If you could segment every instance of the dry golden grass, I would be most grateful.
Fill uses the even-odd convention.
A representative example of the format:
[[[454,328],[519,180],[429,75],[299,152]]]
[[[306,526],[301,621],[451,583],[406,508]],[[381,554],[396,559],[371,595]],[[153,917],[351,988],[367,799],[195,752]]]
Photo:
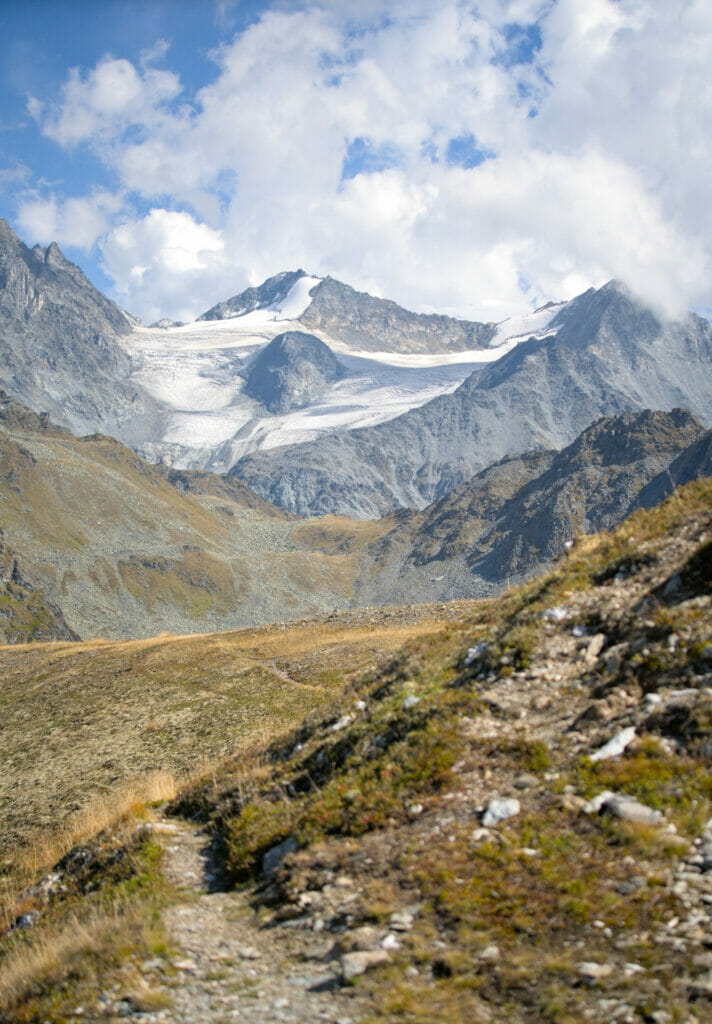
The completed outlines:
[[[127,816],[143,814],[146,805],[173,797],[176,787],[209,775],[213,765],[227,757],[238,757],[248,773],[260,772],[260,762],[251,752],[262,750],[341,690],[350,677],[389,657],[410,638],[438,630],[449,613],[426,608],[403,615],[373,612],[210,635],[161,636],[133,641],[36,644],[0,647],[0,734],[5,766],[0,781],[0,896],[7,916],[15,909],[17,892],[48,869],[71,847]]]
[[[64,973],[67,963],[78,956],[101,945],[110,930],[115,929],[115,922],[107,918],[102,918],[89,922],[73,919],[58,932],[42,935],[31,947],[25,947],[8,957],[0,968],[0,1011],[7,1010],[28,994],[37,984],[50,982],[53,977]]]
[[[341,516],[329,515],[297,525],[291,533],[297,544],[313,551],[319,551],[328,555],[340,555],[356,553],[390,531],[394,527],[390,517],[372,520],[354,520]]]
[[[178,779],[170,772],[156,772],[141,778],[133,778],[126,780],[109,793],[98,795],[77,814],[68,820],[64,828],[54,833],[50,832],[34,838],[18,859],[27,876],[34,877],[46,871],[71,849],[124,819],[144,817],[149,806],[173,799],[179,788]]]

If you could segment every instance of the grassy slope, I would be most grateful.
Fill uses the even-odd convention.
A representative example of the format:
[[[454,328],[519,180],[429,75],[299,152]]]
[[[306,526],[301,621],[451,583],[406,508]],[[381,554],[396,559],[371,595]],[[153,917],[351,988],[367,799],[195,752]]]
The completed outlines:
[[[356,566],[346,550],[314,552],[314,545],[293,533],[300,525],[287,517],[246,506],[239,488],[207,493],[201,481],[190,483],[196,493],[181,493],[145,462],[117,442],[103,436],[80,439],[52,430],[31,429],[33,424],[12,424],[10,433],[0,431],[0,522],[10,544],[26,557],[32,551],[32,570],[64,613],[69,624],[80,636],[148,636],[167,628],[174,632],[212,631],[295,617],[349,604]]]
[[[6,856],[14,845],[20,849],[42,833],[59,829],[104,793],[120,789],[134,779],[160,770],[184,778],[234,751],[263,745],[301,720],[307,712],[325,702],[342,685],[344,664],[351,674],[392,653],[413,635],[431,631],[457,611],[423,607],[412,612],[347,613],[320,620],[208,635],[178,636],[162,635],[153,639],[117,642],[50,643],[0,647],[0,745],[3,751],[3,771],[0,781],[0,824]]]
[[[375,1021],[609,1021],[612,1010],[627,1004],[630,1020],[647,1021],[656,1008],[672,1012],[671,1020],[694,1020],[692,1006],[701,998],[700,1021],[709,1008],[704,991],[705,945],[691,903],[680,903],[674,873],[712,813],[712,786],[707,769],[712,718],[709,686],[712,482],[690,487],[662,508],[634,517],[611,536],[583,541],[559,570],[494,602],[479,604],[459,627],[412,642],[389,668],[363,678],[325,718],[311,720],[288,745],[273,750],[274,770],[249,788],[241,765],[238,789],[225,778],[187,793],[178,806],[202,811],[222,840],[226,862],[237,880],[257,878],[263,852],[291,834],[300,844],[266,900],[284,920],[306,891],[316,907],[325,869],[354,878],[360,898],[348,911],[348,924],[387,924],[389,912],[420,904],[421,913],[391,965],[363,982],[371,989]],[[624,792],[662,810],[677,833],[582,815],[583,801],[606,788]],[[519,795],[522,814],[477,840],[480,808],[494,795]],[[623,758],[592,765],[586,755],[631,721],[640,737]],[[650,713],[646,693],[667,697],[681,687],[694,689],[684,711]],[[608,636],[603,660],[585,663],[584,647],[599,629]],[[593,986],[582,979],[581,964],[592,961],[610,967],[610,976]],[[463,669],[463,652],[474,640],[490,645],[473,667]],[[543,611],[563,603],[569,611],[563,623],[541,618]],[[334,734],[332,723],[344,711],[354,715],[351,726]],[[581,646],[571,631],[576,623],[589,631]],[[514,783],[523,771],[531,776],[522,791]],[[691,921],[679,936],[672,919]],[[481,955],[496,944],[495,962]]]
[[[251,752],[229,727],[221,738],[237,755],[181,793],[176,811],[201,814],[220,842],[228,871],[253,885],[262,915],[293,916],[306,890],[316,906],[323,878],[345,873],[353,879],[360,898],[349,906],[345,924],[387,925],[390,912],[415,903],[421,909],[390,964],[360,981],[372,1000],[374,1021],[539,1022],[609,1021],[614,1010],[641,1024],[662,1008],[675,1020],[706,1020],[704,935],[700,938],[697,870],[687,888],[674,887],[690,845],[712,814],[712,790],[707,769],[712,716],[706,686],[710,685],[712,481],[693,484],[658,509],[637,514],[612,534],[581,541],[555,571],[494,601],[463,604],[439,629],[393,618],[392,644],[370,641],[370,611],[357,624],[321,622],[315,643],[306,639],[310,626],[165,643],[201,657],[200,688],[222,692],[219,646],[227,642],[231,662],[254,657],[294,679],[299,691],[311,679],[314,712],[288,737]],[[34,996],[15,1003],[14,1020],[39,1020],[53,998],[58,1022],[94,970],[83,952],[71,969],[37,970]],[[607,787],[660,808],[677,830],[635,827],[581,813],[583,800]],[[140,656],[148,680],[161,638],[152,645],[95,645],[84,652],[87,666],[114,652],[114,670]],[[290,834],[300,845],[269,890],[260,889],[259,868],[263,851]],[[518,794],[522,812],[484,836],[477,836],[481,809],[493,795]],[[595,765],[586,756],[622,727],[634,723],[639,737],[623,757]],[[290,713],[282,715],[283,691],[276,690],[278,715],[263,735],[288,729]],[[597,982],[584,981],[580,964],[594,961],[611,970]],[[600,631],[607,637],[601,659],[585,660],[589,639]],[[483,655],[465,668],[464,652],[475,641],[489,644]],[[672,691],[690,688],[683,710],[666,711]],[[121,738],[138,734],[142,720],[134,708]],[[72,902],[50,909],[47,928],[56,926],[51,916],[79,912]],[[559,621],[541,614],[563,604],[567,615]],[[522,771],[530,776],[523,790],[514,786]],[[572,626],[585,626],[588,636],[577,639]],[[652,714],[648,693],[662,697]],[[352,717],[343,728],[332,728],[345,713]],[[101,984],[116,966],[106,960]],[[148,885],[161,888],[155,868]],[[8,964],[19,940],[10,939]],[[318,710],[328,692],[328,711]],[[62,976],[69,987],[58,996]],[[50,990],[39,979],[53,977]]]

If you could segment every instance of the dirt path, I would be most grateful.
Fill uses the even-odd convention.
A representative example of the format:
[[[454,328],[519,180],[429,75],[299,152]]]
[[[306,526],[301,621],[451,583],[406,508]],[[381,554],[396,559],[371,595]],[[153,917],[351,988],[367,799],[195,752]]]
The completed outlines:
[[[350,1024],[362,1013],[357,989],[340,987],[337,962],[327,958],[336,936],[291,929],[288,922],[276,927],[261,927],[246,892],[220,891],[220,879],[213,867],[206,835],[182,820],[159,818],[152,827],[165,852],[164,873],[183,897],[165,912],[164,923],[173,951],[170,957],[171,970],[162,972],[161,986],[171,1000],[171,1008],[135,1016],[137,1021],[178,1021],[184,1024],[234,1021],[255,1024],[273,1021],[288,1024],[309,1024],[316,1021]]]

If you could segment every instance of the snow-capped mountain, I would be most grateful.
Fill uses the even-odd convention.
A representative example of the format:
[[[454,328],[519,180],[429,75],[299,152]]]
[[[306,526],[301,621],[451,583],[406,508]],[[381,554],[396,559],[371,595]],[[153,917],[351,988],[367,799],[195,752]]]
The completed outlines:
[[[451,318],[410,313],[391,302],[367,296],[335,281],[308,276],[301,271],[283,273],[214,307],[192,324],[165,328],[137,328],[121,341],[132,360],[131,382],[149,394],[161,410],[151,437],[135,446],[150,459],[164,459],[178,466],[226,472],[244,455],[257,450],[314,440],[322,435],[381,423],[456,389],[473,372],[498,359],[529,336],[545,337],[554,318],[565,310],[566,304],[553,305],[497,325],[483,325]],[[252,365],[260,352],[279,335],[306,330],[335,354],[342,372],[308,403],[272,413],[248,385]],[[334,293],[340,297],[340,315],[333,306]],[[430,351],[408,351],[422,348],[429,339]],[[455,343],[474,347],[452,350]],[[374,337],[384,347],[374,350]]]
[[[561,449],[601,416],[614,416],[624,411],[688,409],[707,427],[712,423],[712,325],[693,313],[675,322],[660,319],[618,282],[610,282],[600,289],[591,289],[559,309],[535,314],[537,335],[516,334],[505,342],[511,350],[467,378],[459,387],[384,423],[321,437],[301,446],[257,451],[243,457],[231,472],[267,500],[295,512],[374,518],[400,507],[422,508],[461,485],[481,470],[505,457],[537,449]]]

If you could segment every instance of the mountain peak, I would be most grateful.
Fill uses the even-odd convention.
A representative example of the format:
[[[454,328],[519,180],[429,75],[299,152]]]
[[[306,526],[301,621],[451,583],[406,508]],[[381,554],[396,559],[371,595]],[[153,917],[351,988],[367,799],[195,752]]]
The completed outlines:
[[[197,321],[222,320],[244,315],[258,309],[273,306],[283,301],[298,281],[309,276],[301,267],[295,271],[283,271],[267,279],[259,286],[251,287],[212,307],[199,317]]]

